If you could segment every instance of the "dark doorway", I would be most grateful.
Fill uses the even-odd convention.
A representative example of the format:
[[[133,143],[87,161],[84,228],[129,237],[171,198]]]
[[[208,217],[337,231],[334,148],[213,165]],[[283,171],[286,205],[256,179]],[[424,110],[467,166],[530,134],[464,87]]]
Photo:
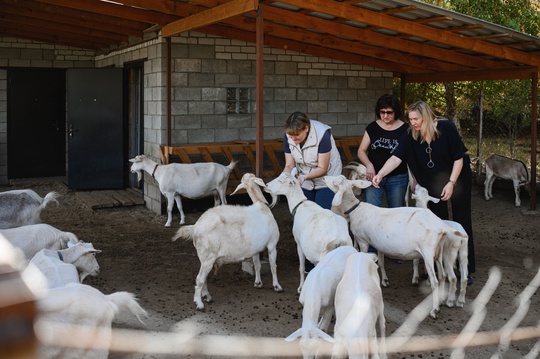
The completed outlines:
[[[31,69],[19,68],[17,69],[8,69],[7,115],[8,153],[8,179],[40,177],[65,176],[66,166],[65,94],[65,69]]]
[[[67,109],[68,131],[68,187],[72,189],[119,189],[125,187],[124,124],[123,69],[67,69]]]
[[[129,175],[129,187],[142,187],[142,183],[137,182],[137,175],[129,173],[129,168],[131,164],[128,160],[138,155],[143,153],[143,136],[144,132],[143,121],[143,106],[144,102],[143,93],[143,69],[144,67],[142,62],[125,64],[125,71],[124,78],[126,82],[125,86],[127,94],[128,132],[128,149],[127,154],[129,158],[125,160],[126,171]]]

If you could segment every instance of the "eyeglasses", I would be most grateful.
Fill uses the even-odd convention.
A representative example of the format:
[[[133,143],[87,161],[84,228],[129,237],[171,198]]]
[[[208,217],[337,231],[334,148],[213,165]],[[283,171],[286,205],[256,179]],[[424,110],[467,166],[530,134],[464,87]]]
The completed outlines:
[[[388,115],[392,115],[395,113],[393,112],[395,111],[391,110],[386,111],[383,110],[379,111],[379,112],[381,116]]]

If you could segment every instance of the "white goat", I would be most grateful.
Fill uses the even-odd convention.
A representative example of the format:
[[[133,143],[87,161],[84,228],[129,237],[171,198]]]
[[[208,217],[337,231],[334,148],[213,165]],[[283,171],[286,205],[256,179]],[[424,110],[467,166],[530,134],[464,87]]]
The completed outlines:
[[[314,202],[308,200],[304,194],[298,181],[291,174],[281,173],[279,176],[267,184],[267,190],[274,195],[282,195],[286,196],[293,219],[293,235],[297,245],[297,249],[299,260],[300,284],[298,288],[298,293],[300,293],[305,279],[305,257],[315,265],[319,262],[326,253],[338,247],[345,245],[352,246],[352,240],[349,234],[348,225],[346,219],[327,209],[324,209]]]
[[[44,249],[40,251],[30,260],[29,265],[33,265],[42,272],[48,283],[43,283],[45,288],[53,288],[65,285],[72,282],[81,283],[87,275],[96,276],[99,274],[99,265],[94,255],[102,250],[96,250],[91,243],[79,243],[74,245],[70,245],[70,248],[56,251],[54,250]]]
[[[22,190],[15,190],[0,192],[0,229],[12,228],[32,224],[41,223],[41,213],[50,203],[54,203],[58,204],[57,198],[60,196],[57,192],[51,191],[43,198],[38,195],[35,191],[28,189]]]
[[[23,250],[26,257],[29,260],[38,252],[42,249],[58,250],[67,248],[68,243],[75,244],[81,242],[76,235],[70,232],[64,232],[48,224],[39,223],[8,229],[0,230],[0,233],[15,246]]]
[[[362,253],[355,253],[347,258],[343,276],[337,287],[335,297],[336,324],[334,330],[334,338],[336,342],[332,358],[339,358],[347,351],[350,359],[369,358],[368,353],[372,353],[374,358],[386,358],[386,350],[384,305],[376,261],[378,257],[374,254]],[[378,346],[376,324],[378,320],[381,346]]]
[[[525,164],[521,161],[494,154],[489,157],[485,160],[486,176],[484,184],[484,193],[486,201],[493,198],[492,189],[493,184],[496,178],[512,180],[515,193],[515,206],[518,207],[521,205],[520,194],[520,188],[523,187],[529,191],[530,183],[530,174]]]
[[[467,284],[468,270],[468,243],[469,237],[461,224],[457,222],[448,220],[442,220],[446,224],[466,236],[456,236],[450,233],[446,238],[443,249],[443,256],[442,260],[444,268],[444,272],[450,284],[446,305],[451,308],[454,304],[456,291],[457,291],[457,279],[454,270],[456,259],[459,255],[460,279],[460,293],[456,305],[458,307],[463,307],[465,302],[465,297]],[[416,183],[415,190],[411,197],[415,199],[416,207],[423,208],[428,208],[428,200],[438,204],[440,199],[430,196],[427,189]],[[419,260],[415,259],[413,262],[414,266],[414,275],[418,277],[418,270]]]
[[[433,296],[433,306],[429,316],[436,319],[439,309],[439,294],[438,281],[436,276],[434,259],[438,258],[441,253],[443,247],[445,236],[452,232],[459,236],[465,235],[452,229],[428,209],[411,207],[383,208],[360,201],[354,196],[352,188],[354,186],[365,188],[372,184],[367,181],[351,181],[342,176],[325,176],[324,180],[328,187],[336,193],[332,204],[337,207],[343,206],[350,218],[350,229],[363,252],[367,252],[369,244],[377,249],[379,254],[379,264],[381,271],[381,283],[385,288],[389,283],[384,267],[384,254],[399,259],[410,260],[423,257],[427,269]],[[443,272],[443,268],[439,268],[439,272]]]
[[[195,224],[180,227],[172,240],[183,238],[193,240],[201,265],[196,281],[194,300],[198,310],[204,309],[203,299],[209,303],[212,299],[207,287],[207,277],[214,266],[218,267],[226,263],[240,262],[248,258],[252,258],[255,271],[255,281],[254,285],[257,289],[262,287],[260,272],[261,267],[259,255],[264,249],[268,250],[269,260],[273,281],[273,288],[277,293],[283,290],[278,281],[276,261],[277,257],[277,251],[276,247],[279,240],[279,227],[259,186],[265,187],[264,181],[248,173],[243,176],[241,182],[232,194],[241,189],[246,189],[253,202],[251,206],[225,205],[211,208],[202,214]],[[272,200],[274,205],[276,200]]]
[[[107,359],[112,333],[112,322],[120,311],[129,310],[142,324],[141,316],[147,316],[147,312],[138,304],[134,294],[127,292],[117,292],[106,295],[91,286],[77,283],[70,283],[62,287],[50,289],[44,297],[38,299],[37,304],[39,312],[35,327],[39,334],[53,341],[62,341],[67,344],[84,342],[89,344],[91,348],[65,346],[67,347],[52,346],[42,343],[39,352],[39,359],[70,359],[74,358],[97,359]],[[65,333],[71,333],[71,337],[67,337]]]
[[[334,299],[336,288],[343,275],[348,256],[358,252],[353,246],[341,246],[325,254],[317,265],[310,272],[306,279],[299,298],[300,303],[303,305],[302,318],[302,327],[295,331],[284,340],[288,341],[292,341],[300,337],[300,346],[302,350],[304,359],[311,358],[317,354],[319,339],[323,339],[331,342],[335,341],[326,333],[334,312]]]
[[[175,201],[180,213],[180,224],[185,224],[185,215],[182,206],[181,196],[191,199],[198,199],[213,195],[214,197],[214,205],[226,204],[226,192],[228,180],[230,174],[237,162],[233,161],[227,166],[211,162],[187,164],[177,163],[173,163],[165,165],[160,165],[143,155],[139,155],[134,158],[129,160],[132,164],[131,169],[131,173],[137,173],[139,182],[142,178],[142,171],[149,173],[157,182],[161,192],[167,199],[167,206],[168,218],[165,226],[170,228],[172,221],[172,213]]]

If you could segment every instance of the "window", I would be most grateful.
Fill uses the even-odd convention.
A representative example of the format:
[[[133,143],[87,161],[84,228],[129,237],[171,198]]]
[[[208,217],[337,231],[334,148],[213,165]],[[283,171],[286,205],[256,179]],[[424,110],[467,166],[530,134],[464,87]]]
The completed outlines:
[[[234,85],[234,87],[227,87],[227,114],[246,114],[251,113],[252,104],[251,95],[251,87],[249,86]]]

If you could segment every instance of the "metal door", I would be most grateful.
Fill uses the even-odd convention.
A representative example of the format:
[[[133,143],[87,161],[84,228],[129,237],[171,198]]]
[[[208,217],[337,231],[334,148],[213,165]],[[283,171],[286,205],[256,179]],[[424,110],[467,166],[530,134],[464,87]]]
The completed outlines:
[[[65,99],[65,70],[53,69],[8,69],[8,116],[7,120],[8,146],[8,178],[12,179],[21,178],[65,176],[66,166]]]
[[[117,189],[125,187],[124,169],[125,165],[124,146],[123,75],[123,69],[67,69],[67,109],[68,131],[68,187],[72,189]]]

